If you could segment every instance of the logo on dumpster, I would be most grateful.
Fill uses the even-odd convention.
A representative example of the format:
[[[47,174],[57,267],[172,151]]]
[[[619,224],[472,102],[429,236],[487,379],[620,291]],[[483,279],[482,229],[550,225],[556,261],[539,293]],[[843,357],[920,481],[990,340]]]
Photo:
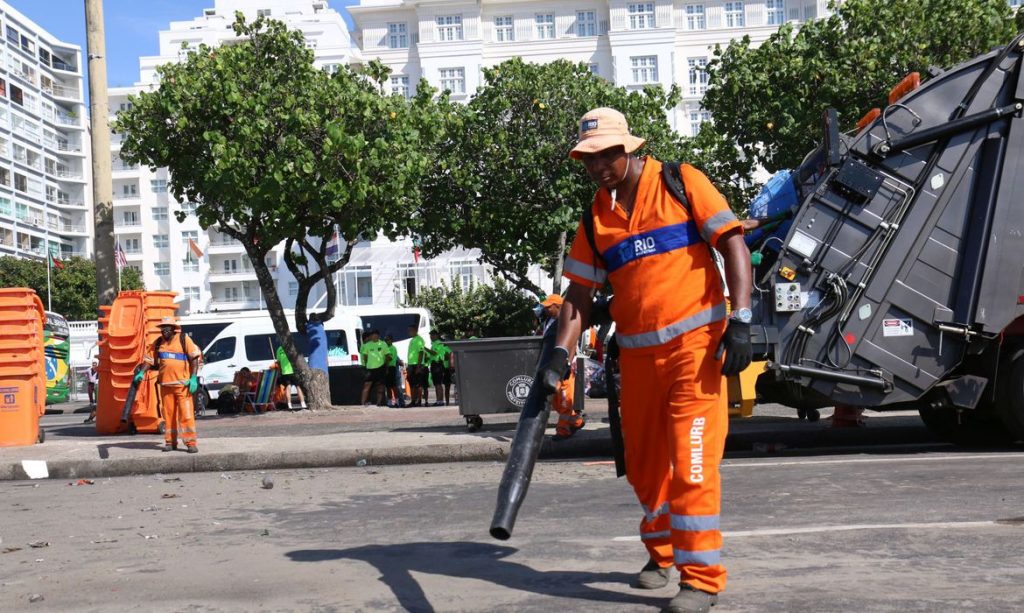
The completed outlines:
[[[8,405],[12,405],[16,403],[16,394],[3,394],[3,404]]]
[[[517,375],[508,381],[506,387],[506,396],[509,402],[516,406],[521,407],[525,405],[528,394],[534,380],[533,377],[526,375]]]

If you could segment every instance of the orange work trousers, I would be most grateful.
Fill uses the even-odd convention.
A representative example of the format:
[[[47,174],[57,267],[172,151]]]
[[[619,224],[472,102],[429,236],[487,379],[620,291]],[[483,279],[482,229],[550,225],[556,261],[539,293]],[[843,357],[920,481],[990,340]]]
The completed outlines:
[[[161,385],[161,409],[165,423],[165,443],[172,445],[176,445],[179,439],[188,447],[196,446],[197,442],[193,400],[192,395],[188,390],[187,385]]]
[[[558,415],[558,420],[556,426],[556,433],[561,436],[569,437],[585,424],[581,415],[574,410],[575,372],[571,372],[568,378],[561,382],[558,389],[553,396],[552,405]]]
[[[652,559],[664,568],[673,564],[680,570],[681,581],[703,591],[718,593],[725,588],[726,571],[720,560],[722,541],[719,524],[721,490],[719,468],[728,427],[728,410],[721,370],[722,362],[713,358],[726,323],[717,322],[691,331],[667,345],[643,352],[623,351],[620,356],[621,386],[621,422],[624,441],[627,477],[643,507],[644,516],[640,524],[640,536]]]

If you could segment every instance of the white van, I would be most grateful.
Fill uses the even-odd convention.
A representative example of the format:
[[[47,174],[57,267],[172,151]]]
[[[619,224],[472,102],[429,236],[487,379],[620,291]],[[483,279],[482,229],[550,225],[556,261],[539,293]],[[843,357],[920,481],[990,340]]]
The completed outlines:
[[[221,388],[233,382],[235,373],[245,366],[256,372],[268,368],[275,360],[275,352],[279,344],[270,316],[259,318],[249,318],[233,322],[220,331],[204,350],[204,359],[200,373],[211,398],[216,398]],[[336,315],[324,325],[328,347],[328,366],[355,365],[359,363],[358,347],[361,342],[360,318],[345,313]],[[309,354],[305,334],[295,334],[293,329],[293,338],[302,354]]]
[[[407,357],[410,337],[408,328],[411,324],[417,327],[418,335],[424,339],[426,346],[430,346],[431,315],[428,309],[416,307],[345,306],[344,313],[356,316],[361,320],[361,332],[364,337],[370,330],[378,330],[382,341],[386,335],[391,335],[398,352],[399,358],[404,362]]]

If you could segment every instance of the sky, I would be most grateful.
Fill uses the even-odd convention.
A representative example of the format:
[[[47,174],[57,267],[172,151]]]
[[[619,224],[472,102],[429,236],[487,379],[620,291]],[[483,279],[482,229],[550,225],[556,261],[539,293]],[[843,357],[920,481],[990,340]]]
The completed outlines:
[[[106,35],[108,87],[130,86],[139,79],[138,60],[140,56],[156,55],[159,51],[158,32],[168,28],[170,21],[186,21],[202,15],[203,8],[213,8],[215,0],[103,0],[103,7]],[[84,0],[5,0],[8,4],[54,36],[65,42],[77,44],[82,48],[83,64],[85,66],[86,42]],[[328,6],[341,12],[351,24],[344,6],[356,4],[358,0],[331,0]],[[260,0],[253,0],[254,5],[260,4]]]

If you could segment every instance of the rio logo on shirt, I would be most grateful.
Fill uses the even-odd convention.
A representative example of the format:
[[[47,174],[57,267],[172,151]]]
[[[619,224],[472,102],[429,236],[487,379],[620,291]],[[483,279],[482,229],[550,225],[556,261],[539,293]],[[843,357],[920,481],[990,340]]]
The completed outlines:
[[[654,237],[649,236],[647,237],[639,237],[634,239],[634,250],[636,256],[641,256],[648,255],[656,251],[656,242]]]

